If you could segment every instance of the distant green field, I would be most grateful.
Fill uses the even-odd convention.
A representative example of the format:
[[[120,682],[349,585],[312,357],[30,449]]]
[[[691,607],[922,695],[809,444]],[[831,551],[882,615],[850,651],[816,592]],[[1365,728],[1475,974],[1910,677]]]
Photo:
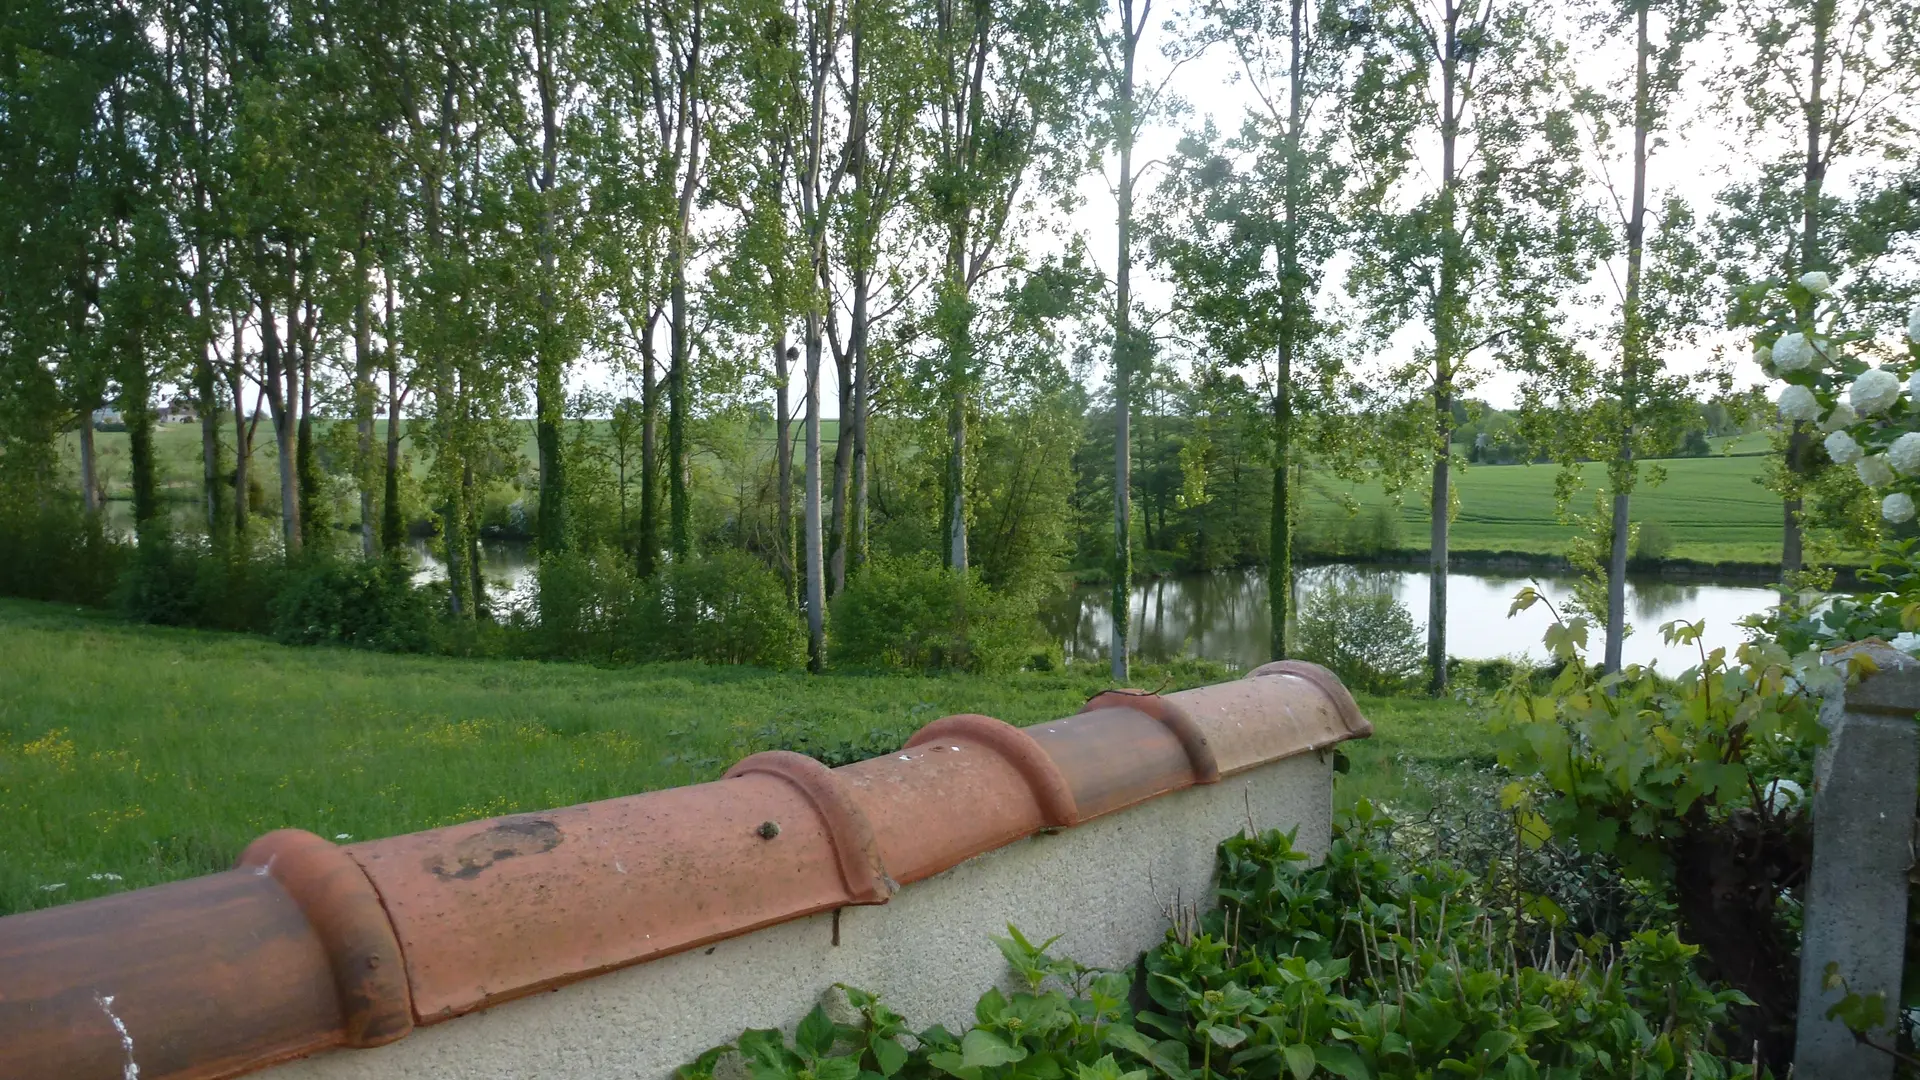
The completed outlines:
[[[1759,483],[1767,462],[1764,456],[1715,456],[1671,459],[1655,463],[1669,474],[1661,485],[1642,485],[1634,494],[1633,513],[1637,522],[1659,522],[1673,542],[1668,557],[1710,561],[1770,562],[1779,558],[1782,529],[1781,500]],[[1450,546],[1454,552],[1504,551],[1563,554],[1576,529],[1559,521],[1553,493],[1557,466],[1547,465],[1469,466],[1454,473],[1459,509],[1451,527]],[[1430,519],[1424,482],[1405,492],[1396,508],[1377,482],[1354,486],[1313,482],[1302,524],[1308,535],[1335,535],[1348,517],[1339,495],[1348,494],[1358,503],[1363,519],[1379,507],[1391,507],[1401,521],[1400,547],[1426,551]],[[1573,498],[1569,509],[1584,512],[1591,510],[1594,486],[1605,483],[1605,464],[1589,463],[1582,469],[1586,490]]]
[[[1635,495],[1634,514],[1637,521],[1660,523],[1672,541],[1669,557],[1714,562],[1770,562],[1778,559],[1782,525],[1779,499],[1758,483],[1766,464],[1767,436],[1760,433],[1715,440],[1713,456],[1671,459],[1651,463],[1669,473],[1665,484],[1643,485]],[[1452,528],[1451,547],[1456,553],[1489,552],[1563,554],[1575,528],[1559,522],[1554,501],[1555,465],[1473,465],[1455,470],[1459,509]],[[1424,482],[1411,485],[1396,506],[1375,482],[1352,487],[1336,480],[1311,478],[1302,525],[1308,537],[1338,534],[1349,518],[1339,495],[1351,494],[1364,518],[1378,507],[1389,507],[1401,522],[1399,548],[1425,551],[1429,542]],[[155,435],[162,482],[181,498],[191,500],[199,472],[198,425],[163,425]],[[110,498],[126,498],[130,483],[126,435],[102,431],[95,438]],[[262,420],[256,440],[254,475],[265,488],[269,506],[277,496],[276,460],[269,423]],[[530,463],[535,456],[531,424],[523,424],[522,458]],[[69,434],[62,444],[69,468],[77,470],[77,438]],[[1590,485],[1604,482],[1604,465],[1588,464],[1583,475]],[[1591,486],[1571,504],[1577,512],[1591,509]],[[430,461],[422,454],[410,456],[415,476],[423,475]],[[823,440],[830,446],[837,435],[837,422],[824,423]],[[376,435],[384,442],[384,422]]]

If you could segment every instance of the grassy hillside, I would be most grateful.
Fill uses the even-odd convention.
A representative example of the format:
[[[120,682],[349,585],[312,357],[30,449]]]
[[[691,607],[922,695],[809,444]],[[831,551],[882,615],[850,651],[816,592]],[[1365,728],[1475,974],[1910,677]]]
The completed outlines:
[[[1659,524],[1671,540],[1669,557],[1708,561],[1770,562],[1778,560],[1781,531],[1780,500],[1758,483],[1766,466],[1767,437],[1762,433],[1715,440],[1713,456],[1657,461],[1670,475],[1663,485],[1641,487],[1635,498],[1635,519]],[[1575,529],[1558,521],[1554,497],[1555,465],[1475,465],[1455,471],[1459,507],[1450,542],[1455,553],[1494,552],[1563,553]],[[1400,521],[1398,547],[1424,551],[1429,543],[1424,484],[1416,483],[1395,504],[1375,482],[1352,487],[1331,478],[1311,478],[1302,525],[1308,536],[1331,536],[1350,526],[1341,494],[1353,497],[1364,520],[1384,507]],[[162,425],[155,435],[162,482],[182,501],[193,500],[200,470],[198,425]],[[110,498],[126,498],[130,482],[125,433],[98,432],[97,444]],[[266,490],[268,507],[277,500],[276,458],[269,425],[263,419],[256,445],[254,475]],[[1605,482],[1605,465],[1590,462],[1583,470],[1588,492],[1575,498],[1573,510],[1590,508],[1592,486]],[[531,424],[523,424],[521,456],[529,464],[535,457]],[[62,445],[77,476],[77,438],[69,434]],[[423,476],[430,460],[423,454],[410,457],[415,477]],[[827,422],[822,438],[830,446],[837,433],[837,424]],[[771,430],[753,435],[771,441]],[[384,440],[384,421],[377,436]]]
[[[774,745],[828,745],[878,732],[895,740],[942,714],[981,711],[1022,725],[1070,714],[1107,682],[1098,667],[996,678],[780,674],[753,669],[671,665],[605,670],[582,665],[406,657],[281,646],[254,637],[136,626],[62,606],[0,601],[0,819],[0,915],[226,868],[252,837],[283,826],[363,840],[504,813],[545,808],[713,779],[740,756]],[[1485,756],[1484,739],[1459,702],[1362,699],[1380,732],[1372,744],[1353,747],[1354,780],[1376,798],[1393,796],[1410,759],[1449,766]],[[1141,685],[1158,686],[1163,675],[1144,671]]]
[[[1639,522],[1657,522],[1672,540],[1668,556],[1705,561],[1778,562],[1783,516],[1779,498],[1759,483],[1768,459],[1756,454],[1718,455],[1657,461],[1669,476],[1663,484],[1639,487],[1634,496],[1634,516]],[[1545,465],[1470,466],[1453,474],[1459,500],[1449,542],[1454,552],[1511,551],[1561,555],[1576,530],[1558,520],[1554,495],[1557,466]],[[1429,520],[1424,484],[1403,493],[1397,506],[1375,482],[1356,486],[1313,483],[1302,526],[1312,536],[1338,533],[1348,516],[1340,495],[1350,495],[1359,505],[1363,520],[1384,508],[1399,518],[1401,548],[1427,550]],[[1589,463],[1582,468],[1586,491],[1575,497],[1569,508],[1584,512],[1592,507],[1592,490],[1605,482],[1605,464]]]

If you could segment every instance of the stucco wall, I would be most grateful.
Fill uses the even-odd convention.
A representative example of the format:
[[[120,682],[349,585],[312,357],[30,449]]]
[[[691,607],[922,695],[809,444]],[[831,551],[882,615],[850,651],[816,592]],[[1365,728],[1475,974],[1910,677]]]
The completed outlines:
[[[1054,834],[1044,834],[992,851],[902,890],[886,905],[844,908],[839,914],[839,945],[833,945],[834,915],[813,916],[636,966],[418,1030],[411,1037],[378,1049],[333,1051],[262,1073],[274,1080],[654,1080],[747,1028],[792,1027],[836,981],[878,992],[916,1028],[939,1022],[957,1030],[970,1022],[977,995],[1009,973],[989,938],[1011,922],[1035,940],[1060,934],[1057,952],[1093,966],[1124,967],[1163,937],[1171,904],[1208,903],[1216,843],[1247,827],[1297,829],[1299,847],[1317,856],[1324,852],[1330,833],[1331,754],[1308,753],[1226,778],[1218,784],[1187,788]]]

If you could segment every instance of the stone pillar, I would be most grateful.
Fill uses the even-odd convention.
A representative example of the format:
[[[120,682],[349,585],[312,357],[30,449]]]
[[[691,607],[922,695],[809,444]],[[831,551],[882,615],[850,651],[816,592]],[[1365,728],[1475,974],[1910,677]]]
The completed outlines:
[[[1834,963],[1852,993],[1884,995],[1890,1025],[1900,1006],[1917,783],[1920,779],[1920,661],[1874,641],[1834,650],[1826,661],[1837,666],[1858,655],[1868,658],[1877,670],[1826,699],[1820,717],[1830,739],[1816,757],[1813,798],[1813,863],[1806,899],[1795,1060],[1796,1076],[1880,1080],[1893,1076],[1893,1057],[1859,1043],[1840,1021],[1826,1019],[1827,1009],[1844,997],[1844,990],[1822,988],[1826,968]],[[1891,1028],[1871,1033],[1884,1045],[1893,1045]]]

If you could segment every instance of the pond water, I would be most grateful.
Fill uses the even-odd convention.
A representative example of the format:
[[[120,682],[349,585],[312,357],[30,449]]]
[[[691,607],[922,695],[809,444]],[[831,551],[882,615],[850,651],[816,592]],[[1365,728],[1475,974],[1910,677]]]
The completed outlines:
[[[1192,655],[1247,669],[1268,660],[1269,623],[1264,569],[1244,568],[1158,579],[1135,586],[1132,602],[1135,622],[1132,645],[1135,656],[1154,663]],[[1634,631],[1624,643],[1625,660],[1678,672],[1699,659],[1694,649],[1668,649],[1661,640],[1659,625],[1675,619],[1706,620],[1705,646],[1733,648],[1746,639],[1737,622],[1774,604],[1776,592],[1754,584],[1676,582],[1653,577],[1629,577],[1628,621]],[[1485,572],[1449,574],[1449,653],[1466,658],[1547,658],[1540,639],[1551,619],[1542,605],[1508,619],[1513,595],[1532,582],[1557,604],[1572,595],[1573,579],[1567,575]],[[1108,587],[1082,585],[1041,611],[1046,630],[1072,660],[1096,660],[1106,658],[1109,640]],[[1397,566],[1326,565],[1302,568],[1297,575],[1298,599],[1306,599],[1337,574],[1362,572],[1392,590],[1420,629],[1425,627],[1429,574]],[[481,566],[496,603],[527,600],[534,569],[530,545],[522,540],[481,540]],[[435,546],[425,538],[412,541],[420,580],[440,580],[446,573]],[[1591,635],[1590,655],[1598,658],[1602,635]]]
[[[1135,586],[1132,601],[1135,625],[1130,645],[1138,658],[1155,662],[1192,655],[1249,669],[1267,660],[1270,624],[1264,569],[1248,568],[1161,579]],[[1670,649],[1661,641],[1659,626],[1671,620],[1706,620],[1705,647],[1734,647],[1746,639],[1737,621],[1773,605],[1778,594],[1766,587],[1629,578],[1627,592],[1629,635],[1623,646],[1624,660],[1677,672],[1699,660],[1694,648]],[[1572,595],[1573,578],[1544,574],[1455,572],[1449,575],[1448,646],[1451,655],[1475,659],[1506,657],[1545,660],[1541,636],[1552,620],[1542,605],[1508,618],[1513,595],[1532,582],[1557,604]],[[1047,628],[1072,660],[1106,658],[1110,638],[1109,589],[1105,586],[1082,586],[1044,613]],[[1360,570],[1374,576],[1410,610],[1416,628],[1425,627],[1430,574],[1398,567],[1315,566],[1300,569],[1296,585],[1301,600],[1325,586],[1332,575]],[[1590,636],[1590,655],[1599,658],[1601,633]]]

